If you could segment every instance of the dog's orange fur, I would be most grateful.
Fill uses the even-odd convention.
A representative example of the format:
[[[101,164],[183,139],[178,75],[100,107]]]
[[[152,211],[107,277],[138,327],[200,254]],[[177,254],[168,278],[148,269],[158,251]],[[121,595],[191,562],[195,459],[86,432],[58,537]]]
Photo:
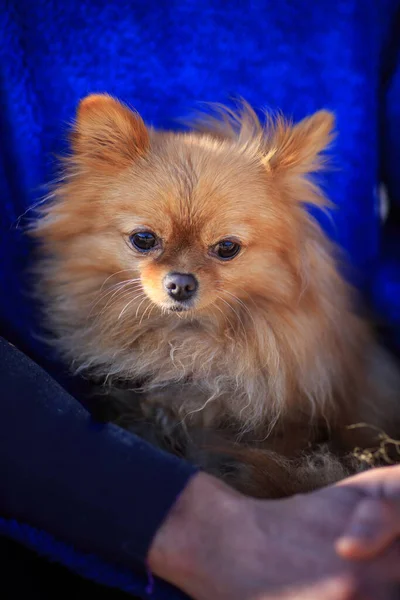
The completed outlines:
[[[324,421],[334,430],[345,432],[345,425],[363,420],[392,431],[398,380],[375,343],[367,323],[354,313],[352,293],[337,269],[332,246],[307,210],[306,205],[326,206],[326,199],[309,176],[323,166],[321,154],[332,138],[333,116],[323,110],[294,126],[280,117],[262,126],[246,103],[236,115],[222,108],[216,118],[203,117],[189,133],[158,132],[146,127],[140,116],[107,95],[93,95],[81,101],[72,135],[72,155],[66,160],[64,177],[32,230],[42,245],[43,257],[38,268],[47,317],[63,355],[79,370],[87,370],[106,380],[142,381],[149,398],[173,406],[179,417],[213,428],[230,419],[238,424],[238,433],[268,434],[277,423],[316,424]],[[163,276],[172,271],[194,273],[199,282],[199,294],[192,310],[179,314],[169,311],[169,301],[162,285]],[[143,227],[158,234],[164,249],[145,255],[138,254],[129,243],[130,232]],[[232,236],[242,243],[242,251],[230,262],[220,262],[208,250],[221,239]]]

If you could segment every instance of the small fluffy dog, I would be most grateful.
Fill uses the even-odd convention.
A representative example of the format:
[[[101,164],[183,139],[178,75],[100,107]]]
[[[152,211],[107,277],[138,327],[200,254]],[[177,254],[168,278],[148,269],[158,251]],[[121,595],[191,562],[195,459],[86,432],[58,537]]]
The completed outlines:
[[[102,386],[123,425],[194,461],[250,494],[274,497],[322,485],[345,475],[352,466],[345,456],[357,445],[371,444],[369,430],[349,429],[348,425],[365,422],[392,434],[399,424],[399,380],[393,365],[375,341],[368,323],[355,313],[352,293],[337,269],[332,246],[306,206],[324,207],[328,203],[310,176],[324,165],[321,154],[332,138],[333,115],[323,110],[293,126],[280,116],[263,124],[245,102],[236,113],[220,106],[214,116],[203,115],[187,133],[161,132],[147,127],[139,115],[108,95],[92,95],[81,101],[71,139],[72,152],[65,162],[64,175],[31,231],[39,239],[42,255],[38,268],[41,294],[49,326],[63,357]]]

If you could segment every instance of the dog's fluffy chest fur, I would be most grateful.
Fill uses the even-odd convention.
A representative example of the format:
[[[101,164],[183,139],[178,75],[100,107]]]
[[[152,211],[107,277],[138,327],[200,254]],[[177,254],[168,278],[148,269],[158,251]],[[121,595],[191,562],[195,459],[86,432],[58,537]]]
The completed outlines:
[[[268,404],[268,367],[260,362],[256,355],[249,357],[249,351],[244,340],[235,338],[229,330],[222,332],[213,329],[213,324],[202,324],[194,322],[179,326],[170,331],[155,330],[151,339],[140,340],[134,352],[136,359],[136,367],[146,379],[145,389],[153,398],[157,397],[158,401],[174,407],[180,417],[206,425],[217,424],[225,419],[233,419],[240,424],[249,423],[259,423],[262,419],[275,417],[274,408]]]
[[[216,322],[184,319],[180,320],[172,316],[162,316],[151,325],[132,324],[135,339],[124,348],[110,335],[107,339],[107,344],[102,351],[100,338],[95,344],[97,349],[97,364],[91,367],[100,380],[109,377],[109,381],[141,382],[141,388],[151,404],[156,402],[172,409],[182,418],[189,418],[191,422],[208,425],[215,424],[229,417],[239,423],[258,423],[264,418],[276,418],[276,407],[268,404],[268,396],[276,395],[276,389],[268,393],[269,377],[268,364],[262,364],[256,352],[252,357],[245,338],[236,335],[229,329],[220,329]],[[83,352],[81,362],[85,363],[84,355],[90,356],[92,351],[90,346]],[[80,351],[84,349],[85,343],[82,337]],[[275,389],[279,383],[274,380]],[[90,343],[93,335],[92,328]]]

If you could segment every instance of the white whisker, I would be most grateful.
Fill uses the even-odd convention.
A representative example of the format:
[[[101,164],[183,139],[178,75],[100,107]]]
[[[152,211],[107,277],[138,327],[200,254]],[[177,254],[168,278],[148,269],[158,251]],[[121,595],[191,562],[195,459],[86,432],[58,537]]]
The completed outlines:
[[[131,291],[133,291],[137,288],[141,288],[141,284],[130,280],[128,280],[112,285],[109,290],[105,291],[94,303],[89,314],[89,318],[96,306],[111,294],[113,294],[110,300],[116,295],[120,292],[124,291],[128,288],[131,288]],[[105,305],[104,310],[107,308],[108,304]]]
[[[234,330],[234,326],[231,321],[228,317],[222,310],[222,309],[215,304],[214,307],[215,308],[219,311],[224,318],[225,321],[227,321],[233,332]],[[219,296],[216,297],[220,300],[222,300],[223,299]]]
[[[145,296],[141,302],[139,304],[136,310],[135,317],[136,319],[138,316],[138,314],[141,307],[143,303],[147,298],[147,297],[146,293]]]
[[[108,281],[113,277],[119,274],[126,272],[135,271],[132,269],[125,269],[115,272],[109,276],[104,280],[100,289],[101,292],[102,290]],[[129,281],[138,281],[142,280],[139,278],[135,278],[137,279],[129,279]]]
[[[149,303],[149,304],[145,309],[143,313],[139,322],[139,327],[140,327],[142,323],[147,311],[153,306],[152,303]]]
[[[224,293],[226,293],[229,295],[240,304],[252,320],[254,326],[256,327],[256,322],[255,324],[254,318],[250,311],[244,302],[239,298],[230,292],[226,290],[224,290]]]
[[[131,304],[141,297],[143,294],[144,296],[144,297],[142,301],[140,303],[138,308],[140,307],[142,303],[146,300],[146,295],[143,291],[143,293],[136,296],[127,303],[121,311],[119,315],[117,320],[120,320],[123,315]],[[137,317],[137,312],[136,315]]]
[[[157,306],[154,302],[152,306],[152,307],[147,317],[147,320],[149,320],[153,311]]]

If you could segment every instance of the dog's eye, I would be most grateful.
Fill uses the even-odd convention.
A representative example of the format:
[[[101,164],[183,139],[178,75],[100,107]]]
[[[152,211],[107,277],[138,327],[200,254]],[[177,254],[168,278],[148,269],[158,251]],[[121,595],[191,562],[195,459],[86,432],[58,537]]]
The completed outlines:
[[[147,252],[155,248],[158,243],[157,238],[153,232],[147,231],[142,231],[131,234],[130,239],[129,237],[131,243],[138,251],[143,252]]]
[[[237,256],[240,251],[241,247],[239,243],[231,240],[222,240],[213,248],[213,252],[219,259],[224,260],[230,260]]]

